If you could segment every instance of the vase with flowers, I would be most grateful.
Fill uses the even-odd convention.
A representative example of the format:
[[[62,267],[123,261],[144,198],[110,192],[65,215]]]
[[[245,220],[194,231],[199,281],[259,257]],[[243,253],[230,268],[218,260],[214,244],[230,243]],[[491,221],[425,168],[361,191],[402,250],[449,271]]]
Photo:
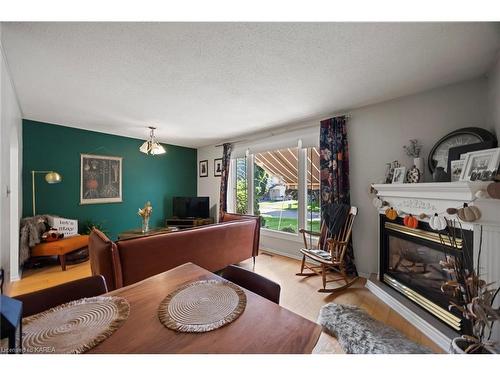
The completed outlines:
[[[417,139],[409,139],[409,145],[404,145],[403,148],[409,157],[413,158],[413,164],[415,168],[419,171],[419,182],[423,182],[425,169],[424,166],[424,159],[420,155],[422,148],[422,146]]]
[[[145,233],[149,231],[149,220],[153,209],[151,204],[150,201],[147,201],[143,208],[139,208],[138,213],[139,217],[140,215],[142,219],[142,232]]]
[[[488,283],[480,277],[479,266],[482,241],[479,241],[478,259],[475,268],[473,262],[471,267],[467,265],[471,263],[466,260],[463,252],[458,252],[454,255],[446,254],[446,258],[440,264],[443,270],[448,276],[449,280],[441,285],[441,291],[449,297],[449,310],[459,312],[463,317],[465,322],[463,331],[463,335],[452,340],[451,349],[452,353],[469,354],[494,353],[495,342],[490,341],[494,325],[500,318],[500,308],[495,307],[495,299],[499,294],[500,288],[494,288],[495,283]],[[461,237],[462,228],[459,221],[447,219],[447,228],[439,233],[444,248],[445,243],[458,249],[457,238]]]

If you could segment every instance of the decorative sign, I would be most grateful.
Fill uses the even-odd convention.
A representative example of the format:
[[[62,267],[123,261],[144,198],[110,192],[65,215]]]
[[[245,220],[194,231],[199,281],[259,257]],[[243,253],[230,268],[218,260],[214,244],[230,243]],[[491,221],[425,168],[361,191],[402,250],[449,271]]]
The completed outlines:
[[[118,157],[81,154],[81,189],[80,204],[88,204],[105,203],[122,202],[122,158]]]
[[[414,210],[436,211],[437,209],[432,203],[428,202],[418,199],[406,199],[397,204],[398,208]]]
[[[49,217],[49,224],[51,227],[56,228],[58,232],[64,234],[64,237],[70,237],[78,234],[78,220],[74,220],[70,219],[55,217]]]

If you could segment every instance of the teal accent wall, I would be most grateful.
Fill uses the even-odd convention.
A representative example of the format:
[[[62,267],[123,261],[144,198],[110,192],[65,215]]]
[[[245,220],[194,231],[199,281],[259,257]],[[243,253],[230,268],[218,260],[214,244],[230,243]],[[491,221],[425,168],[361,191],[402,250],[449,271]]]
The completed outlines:
[[[166,154],[154,156],[139,153],[139,148],[144,140],[112,135],[23,119],[23,217],[32,216],[32,199],[31,170],[54,170],[62,175],[62,183],[50,185],[45,182],[43,173],[36,175],[36,214],[51,214],[79,220],[79,225],[88,220],[102,223],[111,239],[116,239],[118,233],[126,230],[140,227],[141,219],[137,214],[138,208],[142,208],[147,200],[153,205],[153,212],[150,221],[150,226],[162,226],[165,218],[172,215],[172,196],[197,196],[197,150],[180,146],[166,145]],[[123,157],[122,174],[123,172],[122,191],[123,202],[117,203],[80,205],[80,157],[81,153]],[[150,133],[145,129],[145,137]]]

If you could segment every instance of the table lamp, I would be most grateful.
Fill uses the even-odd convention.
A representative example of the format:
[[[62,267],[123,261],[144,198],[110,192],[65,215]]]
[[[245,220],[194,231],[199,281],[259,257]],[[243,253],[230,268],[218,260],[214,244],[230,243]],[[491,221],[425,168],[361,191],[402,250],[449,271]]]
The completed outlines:
[[[32,198],[33,216],[36,216],[36,197],[35,178],[35,174],[41,174],[45,173],[45,181],[50,184],[54,184],[59,183],[63,180],[60,174],[54,171],[36,171],[32,170],[31,172],[32,176]]]

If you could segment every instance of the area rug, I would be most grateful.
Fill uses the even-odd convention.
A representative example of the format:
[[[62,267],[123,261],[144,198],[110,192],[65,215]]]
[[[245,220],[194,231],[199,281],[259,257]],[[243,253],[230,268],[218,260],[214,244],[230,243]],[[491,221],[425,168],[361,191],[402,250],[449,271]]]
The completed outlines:
[[[324,331],[336,337],[345,353],[350,354],[426,354],[432,353],[429,349],[410,340],[394,328],[388,326],[374,319],[358,307],[333,303],[329,303],[321,308],[317,322],[322,326]]]
[[[161,303],[159,307],[158,314],[160,320],[167,328],[181,332],[191,332],[195,333],[206,332],[219,328],[232,322],[239,317],[246,307],[246,296],[243,290],[236,285],[227,281],[209,280],[204,280],[184,285],[168,295]]]
[[[91,349],[110,336],[119,328],[128,317],[130,309],[128,302],[122,297],[92,297],[69,302],[32,316],[23,319],[23,352],[29,354],[57,353],[62,354],[79,354]]]

